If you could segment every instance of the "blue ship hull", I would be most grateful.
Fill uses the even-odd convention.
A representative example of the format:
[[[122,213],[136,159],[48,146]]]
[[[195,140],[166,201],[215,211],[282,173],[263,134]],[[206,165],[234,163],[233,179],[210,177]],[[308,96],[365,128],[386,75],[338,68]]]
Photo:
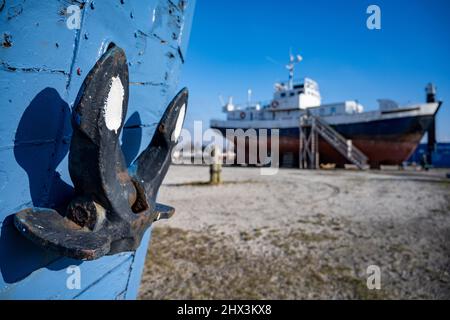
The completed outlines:
[[[128,165],[146,147],[165,108],[176,92],[179,74],[186,53],[195,1],[154,0],[142,1],[62,1],[0,1],[0,19],[2,43],[0,49],[0,103],[2,110],[0,127],[0,299],[136,299],[151,232],[147,231],[137,251],[108,256],[89,262],[64,258],[53,252],[38,247],[20,235],[13,226],[12,214],[29,206],[56,207],[66,202],[72,196],[73,190],[68,171],[67,155],[72,131],[70,121],[71,109],[83,79],[111,42],[124,49],[129,63],[130,91],[128,114],[122,137],[123,149]],[[68,21],[75,17],[67,9],[72,5],[79,7],[79,28],[70,28]],[[74,270],[79,270],[80,287],[70,285]]]

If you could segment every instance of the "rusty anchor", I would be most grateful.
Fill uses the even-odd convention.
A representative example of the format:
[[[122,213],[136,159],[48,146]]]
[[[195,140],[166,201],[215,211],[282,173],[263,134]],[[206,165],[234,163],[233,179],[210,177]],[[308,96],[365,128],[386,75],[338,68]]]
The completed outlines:
[[[187,106],[188,94],[187,89],[182,89],[169,104],[162,117],[150,143],[129,168],[126,167],[119,140],[119,136],[123,126],[127,111],[129,86],[128,69],[125,54],[118,46],[111,46],[95,65],[86,77],[79,91],[72,116],[73,133],[69,153],[69,172],[75,188],[75,196],[62,214],[53,209],[32,207],[23,210],[15,214],[14,223],[19,232],[40,246],[55,250],[61,254],[75,259],[92,260],[103,256],[137,249],[145,232],[154,221],[170,218],[175,211],[172,207],[156,203],[157,192],[171,163],[171,151],[176,144],[181,131]]]

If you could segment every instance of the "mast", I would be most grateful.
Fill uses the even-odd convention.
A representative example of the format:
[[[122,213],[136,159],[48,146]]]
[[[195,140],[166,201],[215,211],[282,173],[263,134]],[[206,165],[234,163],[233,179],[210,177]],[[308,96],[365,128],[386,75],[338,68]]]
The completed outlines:
[[[289,79],[288,86],[288,90],[292,90],[293,88],[294,77],[294,73],[295,65],[301,61],[302,61],[302,56],[301,56],[297,54],[294,58],[294,56],[290,50],[289,56],[290,54],[289,64],[286,65],[287,70],[288,68],[289,74]]]

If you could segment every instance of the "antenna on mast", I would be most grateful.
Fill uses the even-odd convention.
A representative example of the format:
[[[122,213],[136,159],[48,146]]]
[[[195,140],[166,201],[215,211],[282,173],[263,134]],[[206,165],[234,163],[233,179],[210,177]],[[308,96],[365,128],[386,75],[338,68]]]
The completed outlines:
[[[222,106],[226,105],[225,104],[224,100],[221,94],[219,94],[218,98],[219,98],[221,105]]]
[[[221,100],[223,108],[222,106],[222,108],[224,112],[229,112],[235,110],[235,106],[233,104],[233,97],[231,96],[229,96],[227,103],[223,103],[223,99],[221,95],[219,97],[220,101]]]
[[[303,59],[301,55],[297,54],[294,58],[294,54],[293,56],[292,51],[290,48],[289,53],[289,64],[286,65],[286,67],[289,71],[289,76],[288,89],[291,90],[293,89],[294,73],[295,64],[299,63]]]

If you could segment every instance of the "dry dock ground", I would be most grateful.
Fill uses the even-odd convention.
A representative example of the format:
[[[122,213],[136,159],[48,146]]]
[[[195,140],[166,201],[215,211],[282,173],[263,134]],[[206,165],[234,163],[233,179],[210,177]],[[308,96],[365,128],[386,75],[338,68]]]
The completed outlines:
[[[445,171],[424,172],[372,171],[309,171],[293,169],[281,169],[275,176],[261,176],[258,168],[223,168],[224,185],[210,186],[200,183],[209,179],[209,167],[193,166],[172,166],[159,192],[159,201],[173,206],[178,210],[171,220],[155,223],[140,292],[140,299],[395,299],[450,298],[450,179],[445,178]],[[381,290],[367,289],[367,268],[371,265],[379,266],[381,273]]]

